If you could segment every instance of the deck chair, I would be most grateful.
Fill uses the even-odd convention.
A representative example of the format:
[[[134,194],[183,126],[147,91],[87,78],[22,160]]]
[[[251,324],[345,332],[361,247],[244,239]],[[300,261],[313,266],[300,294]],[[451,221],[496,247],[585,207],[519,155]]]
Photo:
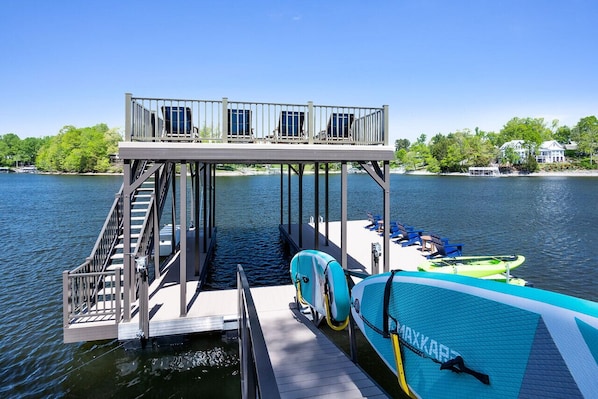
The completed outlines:
[[[333,113],[330,117],[327,125],[326,136],[327,139],[346,139],[350,138],[350,130],[354,120],[354,114],[350,113]]]
[[[406,247],[411,245],[420,244],[421,242],[421,236],[423,232],[422,230],[416,230],[411,226],[407,226],[397,222],[396,224],[397,230],[399,234],[399,238],[393,242],[401,245],[402,247]]]
[[[180,106],[163,106],[161,107],[164,118],[164,131],[167,136],[186,136],[191,137],[193,132],[195,131],[192,124],[192,117],[191,108]]]
[[[239,139],[243,140],[252,139],[251,122],[251,110],[245,109],[228,109],[228,134],[229,138],[234,139]]]
[[[462,256],[462,252],[463,244],[449,243],[447,238],[442,238],[436,234],[430,234],[431,242],[436,251],[426,257],[429,259],[437,257],[451,257]]]
[[[301,111],[281,111],[278,126],[276,130],[277,138],[290,139],[300,139],[304,137],[304,127],[305,113]]]
[[[382,220],[382,217],[379,215],[374,215],[373,213],[369,212],[367,212],[367,217],[369,224],[364,228],[372,229],[376,229],[376,227],[378,224],[378,222]]]

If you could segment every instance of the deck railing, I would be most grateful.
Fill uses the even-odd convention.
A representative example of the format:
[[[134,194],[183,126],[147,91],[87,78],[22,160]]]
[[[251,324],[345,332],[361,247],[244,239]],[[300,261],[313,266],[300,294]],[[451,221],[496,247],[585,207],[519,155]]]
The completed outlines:
[[[265,342],[255,306],[246,276],[242,266],[238,265],[237,272],[238,307],[239,317],[238,325],[239,333],[239,352],[241,372],[242,398],[280,398],[280,395]]]
[[[122,301],[121,297],[122,289],[120,283],[122,272],[122,268],[119,267],[109,271],[99,272],[78,272],[74,273],[66,271],[63,272],[63,322],[65,327],[71,324],[79,322],[96,321],[112,321],[116,323],[121,319]]]
[[[388,145],[388,106],[372,107],[316,105],[311,102],[304,104],[291,104],[231,101],[226,98],[219,100],[166,99],[156,98],[141,98],[126,94],[126,118],[125,141],[223,143],[286,143]]]

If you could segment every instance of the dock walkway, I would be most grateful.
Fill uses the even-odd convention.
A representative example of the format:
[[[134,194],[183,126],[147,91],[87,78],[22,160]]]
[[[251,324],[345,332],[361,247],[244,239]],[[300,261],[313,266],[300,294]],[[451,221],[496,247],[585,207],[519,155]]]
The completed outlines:
[[[295,308],[295,286],[289,285],[251,288],[279,389],[283,398],[320,398],[341,396],[345,399],[368,397],[387,397],[384,392],[332,342]],[[188,256],[187,277],[187,316],[179,317],[178,299],[180,294],[178,279],[179,264],[176,257],[160,278],[149,287],[150,336],[155,337],[168,335],[237,329],[237,290],[207,291],[197,290],[199,282],[193,272],[192,256]],[[382,242],[382,237],[377,233],[366,228],[368,220],[348,221],[348,269],[371,274],[371,242]],[[404,247],[391,242],[391,269],[416,270],[417,265],[426,258],[416,246]],[[320,249],[340,260],[340,222],[330,222],[329,227],[329,241],[327,246],[322,227],[320,230]],[[139,316],[135,314],[130,323],[119,323],[119,339],[135,339],[138,332]],[[313,248],[315,230],[313,224],[303,224],[303,248]],[[298,240],[298,225],[292,225],[289,237],[297,246]]]

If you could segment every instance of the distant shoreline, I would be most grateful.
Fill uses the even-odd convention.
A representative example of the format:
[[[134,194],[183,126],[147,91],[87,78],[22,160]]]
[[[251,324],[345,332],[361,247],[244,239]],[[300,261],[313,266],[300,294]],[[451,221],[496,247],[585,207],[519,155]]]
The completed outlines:
[[[525,173],[517,172],[509,174],[502,174],[497,177],[598,177],[598,170],[572,170],[568,171],[543,171],[531,173]],[[469,176],[469,173],[433,173],[425,171],[402,172],[407,175],[435,176]]]
[[[502,174],[497,177],[598,177],[598,170],[571,170],[567,171],[543,171],[531,173],[521,173],[517,172],[509,174]],[[268,175],[280,174],[279,168],[274,172],[266,170],[260,170],[249,168],[234,170],[216,170],[216,176],[245,176]],[[391,169],[390,174],[400,174],[418,176],[469,176],[468,173],[434,173],[426,171],[405,171],[401,169]],[[50,175],[79,176],[122,176],[123,172],[111,173],[93,173],[89,172],[85,173],[49,172],[38,171],[36,174]],[[331,171],[331,173],[340,173],[340,171]],[[306,171],[307,174],[313,173],[313,171]]]

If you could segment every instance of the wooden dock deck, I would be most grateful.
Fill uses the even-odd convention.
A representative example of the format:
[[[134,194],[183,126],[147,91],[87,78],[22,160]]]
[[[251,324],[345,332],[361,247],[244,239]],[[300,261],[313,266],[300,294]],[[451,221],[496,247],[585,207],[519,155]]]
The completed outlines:
[[[378,233],[367,228],[369,221],[365,220],[347,221],[347,266],[348,270],[372,274],[372,266],[371,243],[379,243],[382,247],[383,239]],[[418,265],[426,260],[425,255],[416,245],[404,247],[391,241],[390,246],[390,261],[389,270],[398,269],[409,271],[416,271]],[[341,256],[341,222],[329,222],[329,238],[327,246],[324,231],[324,224],[320,222],[319,231],[319,250],[329,254],[340,262]],[[314,248],[315,241],[314,237],[315,231],[314,224],[302,224],[302,246],[305,250]],[[283,227],[294,243],[299,243],[299,225],[291,225],[290,234],[285,226]],[[379,264],[379,272],[383,272],[383,265]],[[380,256],[380,262],[384,259]]]
[[[388,397],[374,381],[357,366],[295,307],[295,290],[293,285],[251,288],[252,293],[280,392],[283,398],[336,397],[341,396],[345,399],[368,397]],[[180,289],[178,282],[179,264],[176,258],[168,265],[160,279],[156,280],[149,288],[150,337],[180,334],[237,329],[238,290],[206,291],[198,290],[198,280],[192,271],[192,256],[188,256],[187,277],[187,316],[180,317],[179,301]],[[381,238],[376,232],[365,228],[368,220],[348,221],[348,269],[371,274],[371,242],[381,242]],[[391,242],[391,269],[413,270],[425,259],[423,254],[414,246],[404,248]],[[320,250],[327,252],[338,259],[340,255],[340,222],[332,222],[329,226],[329,241],[327,246],[322,231],[320,237]],[[130,323],[119,323],[119,339],[135,339],[139,329],[138,315],[134,314]],[[315,230],[313,224],[303,224],[303,248],[313,248]],[[290,239],[298,243],[298,225],[291,225]]]

